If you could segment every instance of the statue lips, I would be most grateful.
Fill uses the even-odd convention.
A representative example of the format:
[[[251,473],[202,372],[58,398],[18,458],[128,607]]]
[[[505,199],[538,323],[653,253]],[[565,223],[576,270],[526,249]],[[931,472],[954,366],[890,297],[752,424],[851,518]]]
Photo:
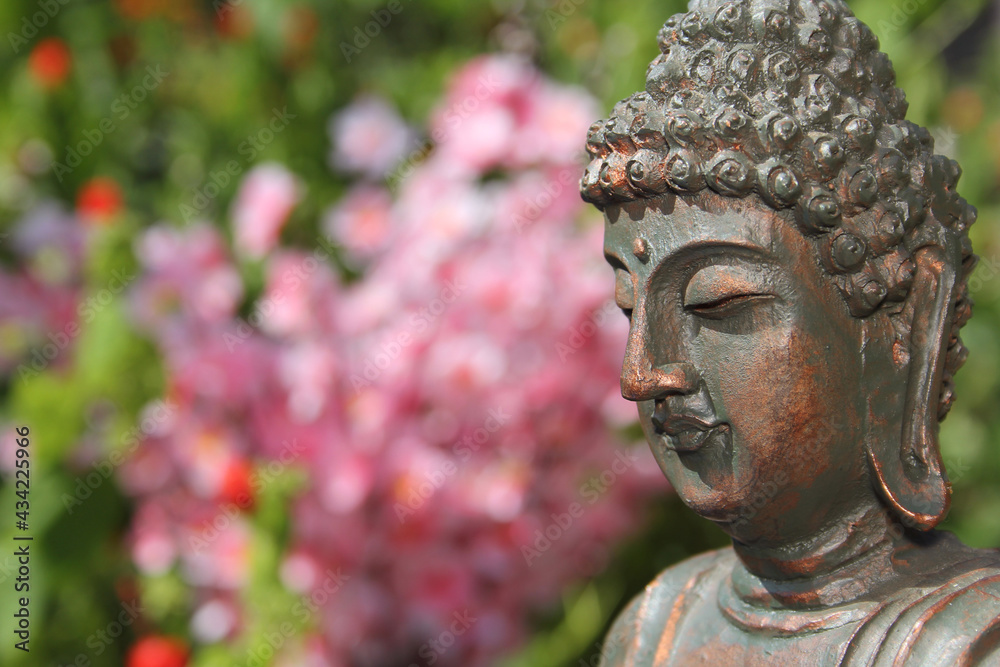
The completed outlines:
[[[671,415],[664,419],[654,414],[652,421],[656,432],[661,435],[667,448],[679,452],[692,452],[699,449],[710,440],[711,436],[725,425],[720,422],[710,422],[692,415]]]
[[[700,449],[708,440],[713,431],[707,430],[690,429],[673,435],[669,447],[678,452],[691,452]]]

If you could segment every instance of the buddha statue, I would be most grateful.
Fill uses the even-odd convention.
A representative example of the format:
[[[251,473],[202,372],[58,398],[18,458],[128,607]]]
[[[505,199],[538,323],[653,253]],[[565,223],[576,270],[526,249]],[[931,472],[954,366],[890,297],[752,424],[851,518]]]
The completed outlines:
[[[953,402],[953,375],[968,356],[958,333],[972,313],[966,282],[976,262],[967,233],[977,213],[955,190],[961,172],[956,162],[935,153],[928,131],[904,119],[907,103],[875,35],[840,0],[692,0],[688,12],[668,18],[657,38],[661,53],[649,66],[645,89],[618,103],[609,118],[591,127],[581,193],[605,215],[605,256],[614,269],[616,302],[631,322],[621,377],[622,395],[637,403],[641,423],[658,464],[684,503],[732,537],[732,547],[696,556],[663,571],[617,618],[605,643],[604,666],[733,665],[1000,665],[1000,555],[965,546],[951,534],[933,529],[947,513],[951,489],[939,452],[938,426]]]

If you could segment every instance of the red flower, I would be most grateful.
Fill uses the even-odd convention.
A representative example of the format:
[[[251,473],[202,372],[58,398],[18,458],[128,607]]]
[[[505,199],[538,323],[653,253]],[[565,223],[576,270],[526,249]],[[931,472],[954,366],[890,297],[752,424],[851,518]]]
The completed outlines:
[[[233,503],[244,509],[248,509],[253,504],[254,496],[251,480],[253,468],[246,460],[239,458],[234,458],[227,466],[224,474],[219,492],[219,500],[226,502]]]
[[[243,6],[227,2],[219,5],[215,12],[213,21],[216,29],[221,36],[233,39],[242,39],[252,35],[254,28],[253,14]]]
[[[119,186],[113,179],[102,177],[98,177],[90,180],[84,184],[78,192],[77,201],[77,212],[85,221],[101,224],[107,224],[122,208],[122,194]]]
[[[188,662],[188,651],[186,645],[178,639],[161,636],[148,636],[141,639],[130,648],[126,661],[126,667],[185,667]]]
[[[62,84],[68,75],[71,63],[71,54],[65,43],[60,38],[52,37],[41,40],[32,50],[29,56],[29,69],[34,78],[43,86],[49,88],[55,88]]]
[[[291,9],[286,16],[284,33],[285,41],[285,51],[284,58],[287,65],[295,66],[308,58],[319,29],[319,20],[317,15],[311,8],[304,6],[299,6]]]
[[[190,0],[117,0],[115,4],[123,17],[139,21],[152,19],[159,16],[178,22],[192,22],[196,17]]]

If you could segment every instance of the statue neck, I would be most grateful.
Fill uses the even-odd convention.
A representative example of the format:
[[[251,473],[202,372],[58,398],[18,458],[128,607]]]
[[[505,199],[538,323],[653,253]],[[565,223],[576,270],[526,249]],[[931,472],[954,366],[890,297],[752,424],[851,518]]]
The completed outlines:
[[[871,593],[874,582],[882,585],[895,578],[891,557],[898,546],[890,531],[891,520],[888,510],[876,502],[872,505],[862,507],[852,516],[845,517],[810,539],[775,548],[758,548],[733,540],[738,560],[732,576],[735,591],[741,598],[755,605],[797,608],[817,608],[847,603]]]

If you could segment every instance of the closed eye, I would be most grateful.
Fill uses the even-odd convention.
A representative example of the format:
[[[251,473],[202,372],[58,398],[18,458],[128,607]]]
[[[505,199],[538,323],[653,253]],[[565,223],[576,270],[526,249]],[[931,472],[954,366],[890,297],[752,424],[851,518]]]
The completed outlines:
[[[712,301],[685,305],[685,310],[701,317],[717,320],[724,319],[739,314],[748,307],[774,299],[774,295],[767,293],[749,293],[745,294],[728,295],[720,299]]]

